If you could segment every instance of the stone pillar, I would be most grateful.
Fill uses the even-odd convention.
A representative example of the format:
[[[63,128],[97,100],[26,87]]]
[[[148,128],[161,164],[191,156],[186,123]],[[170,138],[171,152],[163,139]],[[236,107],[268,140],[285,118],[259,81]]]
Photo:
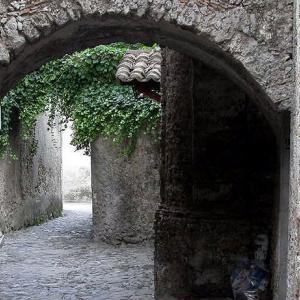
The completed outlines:
[[[93,235],[96,240],[101,240],[111,244],[130,243],[135,244],[147,241],[152,240],[154,231],[153,228],[154,216],[160,201],[159,188],[159,152],[155,143],[151,137],[142,134],[138,137],[135,149],[129,156],[125,155],[123,145],[116,145],[111,141],[99,136],[91,145],[91,169],[93,204]]]
[[[193,116],[193,80],[194,76],[192,59],[174,51],[165,49],[163,55],[163,62],[162,66],[163,72],[162,79],[163,105],[161,175],[161,205],[156,215],[155,266],[156,299],[181,299],[188,294],[188,270],[186,259],[189,255],[190,233],[190,227],[187,216],[192,199],[192,180],[191,176],[192,172]]]

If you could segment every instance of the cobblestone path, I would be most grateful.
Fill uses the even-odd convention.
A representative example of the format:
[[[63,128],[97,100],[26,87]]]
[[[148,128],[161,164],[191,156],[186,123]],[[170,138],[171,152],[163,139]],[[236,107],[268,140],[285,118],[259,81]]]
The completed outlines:
[[[0,251],[0,300],[58,300],[63,299],[68,300],[73,299],[126,300],[153,300],[153,248],[145,246],[122,246],[116,247],[91,241],[91,214],[86,205],[80,205],[86,209],[75,210],[72,206],[68,205],[63,217],[48,222],[42,225],[31,227],[5,236],[4,244]]]

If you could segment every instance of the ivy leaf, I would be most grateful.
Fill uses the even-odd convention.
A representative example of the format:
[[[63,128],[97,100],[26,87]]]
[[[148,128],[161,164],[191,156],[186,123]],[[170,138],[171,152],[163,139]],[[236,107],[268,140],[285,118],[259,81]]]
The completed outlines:
[[[32,149],[36,151],[36,142],[34,138],[34,129],[39,116],[46,112],[49,117],[48,124],[50,128],[56,125],[56,118],[59,113],[61,119],[60,124],[63,131],[68,124],[72,120],[74,133],[71,144],[76,146],[76,149],[84,149],[86,154],[90,153],[90,143],[100,135],[124,146],[124,153],[128,155],[133,151],[138,135],[143,131],[158,139],[157,130],[160,122],[161,108],[159,104],[148,99],[140,100],[136,99],[135,93],[131,87],[120,85],[115,78],[116,69],[122,58],[128,49],[142,49],[147,47],[141,44],[131,45],[123,43],[118,43],[105,46],[100,46],[77,53],[50,62],[44,65],[38,70],[28,75],[12,90],[2,99],[2,129],[0,133],[0,156],[9,155],[15,157],[9,146],[9,138],[13,130],[13,119],[17,110],[22,126],[22,138],[32,141]]]

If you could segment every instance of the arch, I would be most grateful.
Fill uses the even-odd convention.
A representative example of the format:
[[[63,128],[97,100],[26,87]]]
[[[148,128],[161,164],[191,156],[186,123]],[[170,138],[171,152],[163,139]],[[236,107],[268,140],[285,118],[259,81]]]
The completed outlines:
[[[53,58],[60,57],[65,54],[100,44],[106,44],[118,41],[139,42],[150,44],[155,42],[183,53],[205,64],[223,74],[241,88],[257,105],[268,120],[275,132],[280,132],[281,118],[279,111],[289,109],[289,102],[293,94],[292,28],[288,25],[293,13],[292,7],[287,0],[280,4],[272,0],[246,5],[241,1],[236,1],[237,4],[226,4],[224,0],[212,1],[201,0],[193,1],[173,1],[155,0],[151,1],[103,0],[74,1],[40,0],[19,3],[15,1],[11,4],[4,0],[0,0],[1,29],[0,52],[0,95],[2,96],[27,74]]]
[[[0,13],[2,24],[0,47],[0,82],[0,95],[4,95],[18,80],[50,59],[81,49],[122,40],[129,42],[159,43],[198,59],[225,74],[255,100],[274,127],[276,122],[273,112],[277,110],[288,109],[290,97],[292,93],[291,87],[292,75],[286,73],[287,66],[291,66],[290,56],[292,45],[288,32],[266,29],[273,22],[283,27],[285,18],[291,17],[292,11],[289,6],[282,8],[272,0],[266,5],[249,5],[244,8],[243,3],[229,4],[224,1],[165,1],[108,1],[100,0],[80,1],[58,1],[50,0],[8,3],[3,0],[0,3]],[[273,15],[267,21],[259,17],[269,15]],[[255,21],[255,29],[249,25]],[[266,38],[272,34],[272,40]]]
[[[89,18],[69,23],[62,27],[57,29],[49,35],[32,44],[27,44],[21,53],[17,55],[4,72],[1,72],[2,78],[2,84],[0,89],[2,96],[21,79],[25,75],[40,67],[44,63],[54,58],[63,56],[64,54],[73,52],[101,44],[107,44],[119,41],[124,41],[132,43],[142,42],[146,44],[158,43],[163,46],[167,46],[203,62],[213,68],[224,74],[232,80],[254,100],[262,110],[271,123],[274,128],[276,125],[276,118],[273,113],[276,112],[276,106],[259,84],[244,67],[244,66],[205,37],[199,37],[192,33],[172,25],[165,23],[161,24],[152,22],[129,18],[108,16],[101,18],[100,23],[98,18]]]

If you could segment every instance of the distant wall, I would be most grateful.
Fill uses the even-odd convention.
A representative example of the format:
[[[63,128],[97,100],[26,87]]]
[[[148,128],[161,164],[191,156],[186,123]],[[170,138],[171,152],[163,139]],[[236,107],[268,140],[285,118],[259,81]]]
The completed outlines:
[[[62,132],[62,138],[63,142],[62,144],[62,148],[63,164],[62,168],[63,174],[62,182],[63,190],[63,200],[67,202],[92,202],[91,181],[91,161],[90,156],[84,155],[84,150],[76,150],[75,146],[71,145],[72,137],[72,130],[71,128],[72,124],[70,123],[68,128]]]
[[[0,161],[0,229],[5,232],[18,229],[30,225],[37,224],[53,217],[60,215],[62,208],[61,177],[61,135],[57,127],[47,132],[47,116],[43,115],[39,119],[36,126],[36,139],[38,142],[36,151],[34,151],[33,143],[29,141],[25,142],[20,140],[20,127],[16,119],[14,135],[11,139],[12,148],[18,156],[18,160],[12,160],[9,158]]]
[[[63,201],[66,202],[92,202],[91,179],[91,175],[90,166],[83,166],[79,168],[74,167],[69,169],[63,169]]]
[[[122,153],[121,147],[112,144],[112,142],[100,138],[92,144],[91,162],[92,168],[93,215],[94,229],[94,235],[95,239],[100,239],[110,243],[118,243],[122,242],[133,243],[137,243],[152,238],[154,232],[153,228],[154,216],[157,207],[160,200],[159,181],[159,151],[150,138],[142,135],[138,140],[135,151],[129,158]]]

